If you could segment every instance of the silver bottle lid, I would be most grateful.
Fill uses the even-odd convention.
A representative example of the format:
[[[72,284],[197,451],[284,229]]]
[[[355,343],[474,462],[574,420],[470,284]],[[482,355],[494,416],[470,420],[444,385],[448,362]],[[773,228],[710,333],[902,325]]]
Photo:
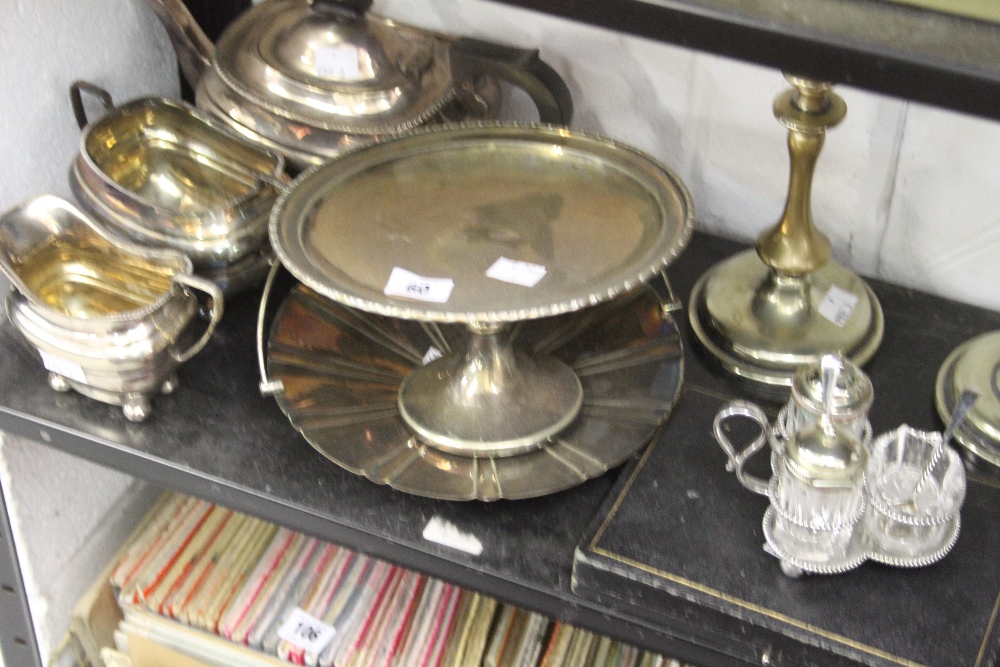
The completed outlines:
[[[855,487],[862,478],[867,462],[867,453],[861,441],[848,427],[838,424],[833,417],[838,396],[841,400],[841,407],[850,406],[852,410],[857,411],[858,377],[865,380],[859,385],[864,388],[866,382],[870,392],[871,383],[854,365],[837,355],[824,355],[817,364],[801,369],[795,378],[804,380],[802,387],[811,388],[810,374],[815,373],[819,376],[818,402],[820,419],[791,436],[786,446],[786,465],[790,472],[803,481],[815,487],[832,488]],[[848,414],[848,409],[840,414]]]
[[[829,417],[834,422],[852,421],[867,414],[874,398],[873,387],[870,379],[858,366],[840,355],[827,355],[823,358],[834,358],[839,367],[839,372],[834,384]],[[793,401],[801,408],[817,417],[824,413],[821,360],[815,363],[802,365],[795,373],[791,390]]]

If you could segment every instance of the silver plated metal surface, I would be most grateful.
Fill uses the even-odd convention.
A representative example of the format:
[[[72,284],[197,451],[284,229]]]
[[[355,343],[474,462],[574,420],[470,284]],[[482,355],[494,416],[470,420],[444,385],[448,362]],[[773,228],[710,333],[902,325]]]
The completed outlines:
[[[235,134],[282,155],[291,171],[296,173],[326,162],[344,153],[383,139],[385,135],[377,133],[368,134],[350,133],[313,127],[287,119],[275,123],[275,116],[268,110],[248,103],[239,93],[228,86],[213,69],[208,69],[198,82],[195,91],[197,106]],[[474,84],[475,98],[484,100],[482,114],[472,115],[465,111],[456,103],[449,104],[430,122],[443,123],[468,117],[488,119],[495,117],[501,107],[501,91],[496,81],[482,76]]]
[[[373,134],[406,130],[429,121],[455,96],[447,44],[427,33],[371,15],[349,18],[324,16],[308,3],[297,0],[273,0],[246,11],[227,28],[215,46],[215,70],[223,81],[247,101],[276,115],[320,129],[359,134]]]
[[[856,275],[832,261],[802,278],[783,279],[779,287],[770,269],[762,263],[754,250],[748,250],[716,265],[699,278],[692,291],[688,308],[692,329],[699,341],[722,368],[748,381],[746,386],[768,397],[787,396],[798,368],[817,361],[824,353],[839,353],[861,367],[873,356],[881,341],[884,329],[884,316],[876,296],[869,286]],[[846,325],[840,326],[819,315],[819,305],[832,286],[856,295],[858,301]]]
[[[569,365],[551,355],[534,353],[516,342],[519,331],[512,327],[500,325],[496,331],[478,332],[466,337],[466,344],[410,373],[401,385],[398,401],[401,415],[409,427],[422,439],[440,449],[461,455],[506,456],[525,453],[539,447],[541,443],[559,433],[575,420],[581,407],[584,393],[580,380]]]
[[[280,260],[294,276],[317,292],[352,308],[396,318],[442,322],[511,322],[575,311],[616,297],[655,275],[681,251],[690,236],[695,213],[685,185],[660,162],[631,147],[608,139],[553,126],[476,123],[422,129],[352,153],[302,174],[275,207],[270,229],[271,242]],[[452,280],[455,285],[446,303],[436,303],[385,295],[387,281],[396,267],[420,276]],[[531,288],[491,279],[486,272],[500,257],[545,267],[545,276]]]
[[[138,422],[149,415],[151,394],[171,392],[176,386],[175,370],[201,350],[211,336],[223,310],[223,294],[214,283],[191,274],[191,261],[179,252],[136,245],[111,235],[70,203],[50,194],[29,200],[0,217],[0,268],[14,286],[7,299],[7,314],[14,326],[38,352],[49,375],[49,384],[57,391],[73,389],[100,401],[121,405],[127,417]],[[210,321],[202,327],[198,323],[199,300],[195,294],[204,292],[211,301]]]
[[[955,430],[954,437],[968,457],[978,464],[985,463],[991,472],[996,473],[996,469],[1000,464],[1000,331],[994,331],[973,338],[963,343],[950,353],[942,365],[937,376],[935,395],[937,409],[943,421],[949,422],[964,391],[973,391],[979,394],[967,417]]]
[[[774,537],[775,525],[779,516],[777,510],[772,506],[768,507],[763,520],[763,531],[768,544],[779,559],[805,572],[828,575],[845,573],[858,567],[868,560],[895,567],[906,568],[915,568],[928,566],[942,559],[951,551],[958,539],[961,525],[960,515],[956,515],[948,524],[945,532],[938,543],[930,546],[925,552],[915,555],[894,549],[890,546],[875,544],[872,538],[873,531],[869,526],[876,511],[869,505],[857,526],[845,552],[839,557],[822,563],[796,558],[784,551]]]
[[[196,105],[245,138],[282,153],[294,171],[325,162],[346,149],[425,124],[499,117],[502,103],[500,80],[520,89],[531,98],[542,121],[567,125],[572,117],[572,96],[563,78],[540,58],[537,51],[440,34],[367,13],[370,2],[274,0],[252,6],[224,31],[216,46],[209,41],[182,0],[145,0],[165,25],[185,76],[195,93]]]
[[[397,400],[402,382],[416,368],[421,367],[432,348],[444,353],[465,343],[469,333],[465,326],[396,319],[347,308],[299,284],[284,300],[271,326],[266,357],[267,386],[291,422],[315,448],[343,468],[412,494],[455,500],[489,500],[533,497],[567,489],[619,465],[647,444],[669,414],[680,391],[683,368],[682,346],[675,324],[655,290],[645,284],[594,308],[518,324],[518,337],[531,351],[550,355],[568,365],[579,378],[584,394],[579,414],[564,430],[538,443],[530,452],[505,456],[458,455],[423,441],[401,417]]]
[[[138,243],[180,251],[190,257],[197,273],[218,274],[252,255],[270,254],[267,228],[271,209],[286,184],[283,157],[236,137],[208,117],[181,102],[158,98],[143,98],[111,109],[85,126],[80,140],[80,150],[70,169],[70,181],[74,194],[89,212]],[[247,268],[235,268],[231,273],[247,274]],[[74,85],[73,95],[79,95],[79,83]]]
[[[778,512],[772,504],[765,513],[762,526],[767,544],[781,561],[805,572],[830,575],[843,573],[859,567],[867,558],[860,531],[856,531],[852,536],[847,548],[843,554],[825,561],[821,562],[797,558],[783,550],[779,541],[774,539],[775,526],[779,516]]]

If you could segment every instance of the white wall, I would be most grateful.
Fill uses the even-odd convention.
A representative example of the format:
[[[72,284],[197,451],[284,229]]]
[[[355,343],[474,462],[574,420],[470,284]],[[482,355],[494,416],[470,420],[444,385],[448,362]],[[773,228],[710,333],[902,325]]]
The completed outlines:
[[[445,31],[541,48],[543,57],[567,78],[576,102],[575,127],[605,134],[653,153],[678,172],[692,190],[701,229],[748,241],[779,217],[788,183],[784,129],[771,117],[771,100],[787,86],[778,72],[621,35],[479,0],[378,0],[376,10],[397,19]],[[830,133],[817,170],[813,199],[815,220],[833,239],[836,257],[860,272],[1000,310],[999,216],[994,202],[1000,151],[1000,125],[840,87],[850,109],[846,121]],[[0,211],[40,191],[69,195],[66,174],[79,135],[66,93],[71,80],[84,77],[109,89],[116,100],[178,93],[173,56],[162,30],[140,0],[6,0],[0,32]],[[69,582],[90,578],[97,554],[93,529],[103,527],[109,543],[124,535],[131,479],[9,437],[0,448],[0,469],[8,495],[18,548],[29,563],[26,576],[43,656],[47,656],[65,629],[72,597]]]
[[[788,162],[784,129],[772,118],[772,100],[789,86],[778,72],[479,0],[376,0],[375,10],[399,20],[450,32],[541,48],[542,56],[567,78],[576,102],[575,127],[603,133],[647,150],[678,171],[693,193],[699,228],[748,242],[779,218],[787,189]],[[995,167],[1000,157],[1000,124],[946,112],[841,86],[836,89],[849,105],[847,119],[829,133],[817,169],[813,191],[814,219],[833,241],[835,258],[862,273],[990,308],[1000,310],[1000,263],[995,259],[1000,248],[1000,216],[995,201],[1000,178]]]
[[[158,489],[125,475],[116,473],[43,445],[0,433],[0,485],[12,506],[10,516],[37,639],[44,661],[66,632],[71,611],[80,597],[88,588],[160,493]]]
[[[144,95],[177,95],[179,88],[173,51],[161,27],[145,6],[132,0],[7,0],[0,4],[0,198],[0,211],[38,193],[52,192],[69,198],[68,167],[77,150],[79,132],[67,97],[71,81],[85,79],[108,89],[117,102]],[[71,608],[135,522],[151,495],[129,477],[79,460],[46,447],[0,434],[0,478],[9,506],[16,547],[24,565],[24,577],[43,662],[67,630]]]

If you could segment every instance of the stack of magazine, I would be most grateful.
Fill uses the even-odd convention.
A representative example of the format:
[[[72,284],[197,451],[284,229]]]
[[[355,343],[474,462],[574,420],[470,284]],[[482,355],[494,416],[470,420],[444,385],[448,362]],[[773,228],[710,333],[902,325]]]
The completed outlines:
[[[191,497],[167,493],[154,508],[109,569],[109,592],[116,598],[121,616],[110,647],[103,648],[103,663],[123,667],[271,667],[290,664],[330,667],[556,667],[679,666],[678,662],[594,634],[453,585]]]

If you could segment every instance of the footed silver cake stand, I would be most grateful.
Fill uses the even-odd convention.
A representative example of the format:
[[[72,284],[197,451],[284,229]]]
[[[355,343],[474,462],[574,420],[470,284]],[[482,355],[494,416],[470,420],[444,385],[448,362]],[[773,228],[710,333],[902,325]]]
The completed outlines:
[[[680,341],[665,303],[648,284],[682,249],[690,234],[694,211],[685,187],[668,169],[640,151],[610,140],[557,127],[483,123],[422,130],[355,152],[303,174],[275,208],[270,233],[278,258],[305,287],[294,291],[274,322],[269,342],[265,384],[307,440],[337,462],[374,479],[418,494],[457,499],[534,496],[562,489],[614,467],[643,445],[670,411],[681,379]]]

